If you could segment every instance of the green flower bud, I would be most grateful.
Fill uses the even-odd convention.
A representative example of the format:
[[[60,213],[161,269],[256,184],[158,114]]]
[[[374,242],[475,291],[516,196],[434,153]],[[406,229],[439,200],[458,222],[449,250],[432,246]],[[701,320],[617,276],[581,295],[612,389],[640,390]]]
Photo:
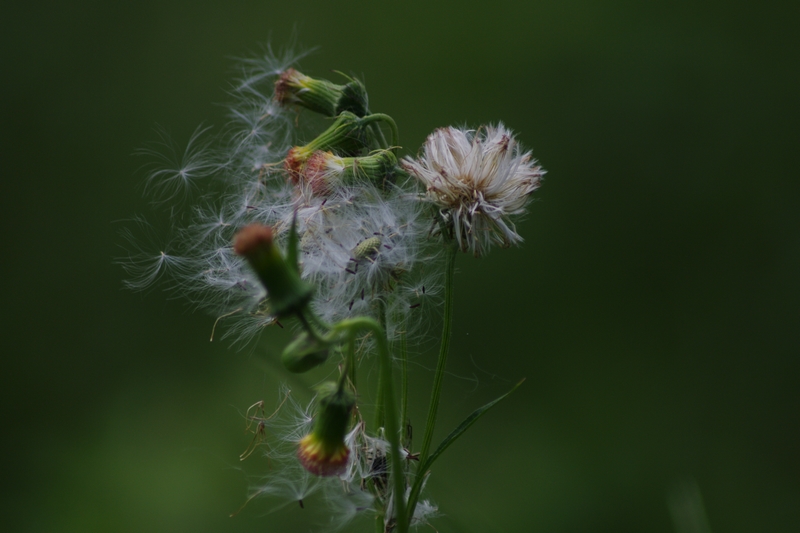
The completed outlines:
[[[340,114],[329,128],[305,146],[296,146],[290,149],[284,162],[284,166],[293,182],[298,183],[302,170],[309,159],[317,151],[333,151],[347,155],[354,155],[360,150],[366,147],[367,141],[365,130],[367,123],[351,112],[345,111]]]
[[[292,265],[287,262],[274,242],[272,227],[257,224],[253,224],[245,227],[236,234],[234,245],[234,249],[237,254],[245,257],[267,290],[271,309],[278,318],[300,312],[305,308],[312,296],[312,287],[301,280],[296,265]]]
[[[353,79],[345,85],[338,85],[326,80],[318,80],[307,76],[294,69],[287,69],[275,83],[275,99],[283,105],[294,104],[302,106],[325,116],[334,117],[345,111],[351,112],[359,116],[367,115],[368,101],[366,90],[360,81]]]
[[[336,114],[348,111],[362,117],[368,114],[368,96],[364,86],[358,79],[353,79],[342,87],[342,94],[336,106]]]
[[[299,176],[300,182],[309,187],[313,195],[327,195],[334,186],[342,184],[354,184],[360,181],[365,181],[382,184],[393,179],[397,166],[396,156],[389,150],[380,150],[364,157],[339,157],[330,152],[316,151],[308,160]]]
[[[282,354],[282,361],[284,365],[290,372],[297,373],[303,373],[322,364],[327,360],[329,353],[329,344],[319,339],[310,336],[305,330],[293,341],[285,348]]]
[[[319,409],[317,414],[313,431],[301,439],[298,448],[298,457],[304,468],[315,475],[324,476],[331,476],[340,474],[345,470],[349,456],[349,450],[344,440],[350,421],[355,399],[342,382],[338,385],[334,383],[324,383],[319,390]]]

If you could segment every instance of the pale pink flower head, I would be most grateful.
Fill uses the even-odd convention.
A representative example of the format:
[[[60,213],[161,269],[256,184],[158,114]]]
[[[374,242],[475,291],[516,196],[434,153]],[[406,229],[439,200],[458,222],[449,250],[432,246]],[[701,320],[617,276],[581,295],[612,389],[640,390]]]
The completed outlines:
[[[500,124],[479,127],[476,131],[451,127],[437,129],[427,139],[418,159],[406,158],[402,166],[425,186],[425,199],[438,207],[443,220],[462,252],[470,251],[477,257],[487,252],[492,243],[505,247],[523,241],[510,218],[523,213],[532,193],[540,186],[544,171],[528,151],[523,151],[508,129]]]

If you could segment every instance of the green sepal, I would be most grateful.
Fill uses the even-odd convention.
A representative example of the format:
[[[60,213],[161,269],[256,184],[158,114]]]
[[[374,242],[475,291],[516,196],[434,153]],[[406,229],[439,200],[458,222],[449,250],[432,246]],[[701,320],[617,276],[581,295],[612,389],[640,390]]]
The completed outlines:
[[[345,380],[341,380],[339,383],[329,382],[324,383],[318,387],[318,403],[319,407],[316,417],[314,431],[323,441],[333,443],[342,442],[350,424],[352,411],[356,403],[354,395],[349,391]]]
[[[358,79],[351,79],[350,82],[342,86],[341,95],[338,100],[336,106],[336,113],[339,114],[345,111],[351,112],[360,117],[362,117],[368,114],[368,96],[364,86]]]
[[[345,168],[342,178],[343,182],[349,184],[356,183],[361,179],[365,179],[380,186],[384,186],[388,183],[393,183],[394,179],[395,171],[397,167],[397,159],[393,152],[389,150],[376,150],[368,155],[361,157],[346,157],[342,158],[342,163]]]
[[[277,100],[284,104],[297,104],[325,116],[334,117],[344,112],[351,112],[360,117],[368,115],[368,96],[363,83],[342,73],[337,72],[350,81],[343,85],[336,84],[328,80],[311,78],[294,69],[290,68],[281,74],[275,85],[275,95]]]

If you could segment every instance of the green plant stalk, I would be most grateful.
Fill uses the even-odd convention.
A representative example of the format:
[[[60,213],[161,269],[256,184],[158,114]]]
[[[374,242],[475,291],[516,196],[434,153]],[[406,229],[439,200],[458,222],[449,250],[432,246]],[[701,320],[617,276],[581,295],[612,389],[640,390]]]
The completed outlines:
[[[451,333],[453,298],[453,282],[457,249],[454,244],[450,244],[447,249],[446,256],[445,285],[443,327],[439,354],[431,396],[422,447],[419,458],[419,464],[424,465],[428,457],[435,425],[440,398],[442,385],[449,348]]]
[[[366,116],[361,119],[361,123],[365,125],[380,121],[384,122],[389,125],[392,135],[392,149],[395,153],[399,145],[399,130],[394,120],[388,115],[381,113],[373,113],[373,114]]]
[[[380,361],[381,384],[383,393],[382,402],[385,407],[386,434],[390,445],[391,461],[395,514],[397,518],[396,529],[397,533],[408,533],[408,527],[409,523],[406,511],[405,492],[402,458],[400,452],[399,424],[397,418],[398,414],[396,408],[392,380],[392,362],[388,347],[386,335],[380,324],[368,317],[358,317],[344,320],[335,325],[333,331],[353,331],[361,329],[369,330],[375,335]]]
[[[381,379],[378,384],[377,397],[375,416],[375,428],[385,427],[385,409],[386,407],[383,401],[384,395],[384,384]],[[386,311],[387,307],[383,299],[379,298],[377,301],[378,305],[378,310],[379,324],[383,331],[386,332]],[[387,340],[387,350],[391,354],[388,343]]]
[[[377,124],[373,123],[369,124],[369,128],[373,133],[377,142],[379,147],[384,149],[388,149],[389,145],[383,132]],[[369,116],[373,113],[367,108],[365,111],[365,116]]]
[[[381,379],[378,384],[377,393],[377,398],[374,423],[376,428],[384,427],[385,418],[384,414],[385,412],[385,408],[383,400],[384,394],[384,385]]]
[[[400,420],[402,435],[402,443],[407,448],[411,446],[407,428],[408,424],[408,365],[407,340],[405,332],[402,332],[400,339],[401,371],[401,399]]]
[[[313,312],[310,307],[305,309],[304,314],[305,318],[300,321],[302,322],[305,320],[310,322],[314,324],[319,330],[327,332],[331,330],[332,326],[326,323]]]
[[[379,147],[384,149],[388,149],[389,145],[387,141],[383,132],[378,125],[373,123],[369,125],[370,130],[372,131],[374,135]]]

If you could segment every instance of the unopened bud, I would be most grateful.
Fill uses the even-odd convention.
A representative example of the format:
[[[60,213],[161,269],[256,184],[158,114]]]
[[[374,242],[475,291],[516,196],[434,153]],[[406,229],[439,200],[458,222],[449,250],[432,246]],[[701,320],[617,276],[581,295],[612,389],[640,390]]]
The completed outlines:
[[[337,156],[330,152],[316,151],[308,160],[299,176],[300,182],[308,186],[314,195],[327,195],[335,185],[350,185],[360,182],[369,182],[380,184],[393,179],[397,164],[396,158],[390,150],[381,150],[364,157],[343,157]]]
[[[292,68],[282,73],[275,83],[275,99],[283,105],[292,104],[300,105],[325,116],[334,117],[346,110],[362,117],[367,113],[368,101],[366,90],[361,82],[354,79],[343,85],[338,85],[326,80],[320,80],[309,77]]]
[[[266,287],[272,311],[278,318],[302,311],[311,299],[312,293],[312,288],[300,279],[296,266],[287,263],[274,241],[272,227],[257,224],[253,224],[245,227],[236,234],[234,245],[234,250],[237,254],[245,257],[258,276],[262,284]]]
[[[324,476],[331,476],[340,474],[345,470],[349,456],[349,451],[344,440],[350,421],[353,408],[355,404],[355,398],[346,388],[344,384],[326,383],[320,388],[319,397],[319,409],[317,414],[313,431],[301,439],[298,448],[298,457],[304,468],[315,475]]]
[[[307,162],[316,151],[332,151],[346,155],[354,155],[360,150],[367,146],[367,137],[365,133],[366,123],[353,113],[345,111],[340,114],[329,128],[305,146],[296,146],[290,149],[284,162],[284,166],[293,182],[298,183],[301,173]]]

